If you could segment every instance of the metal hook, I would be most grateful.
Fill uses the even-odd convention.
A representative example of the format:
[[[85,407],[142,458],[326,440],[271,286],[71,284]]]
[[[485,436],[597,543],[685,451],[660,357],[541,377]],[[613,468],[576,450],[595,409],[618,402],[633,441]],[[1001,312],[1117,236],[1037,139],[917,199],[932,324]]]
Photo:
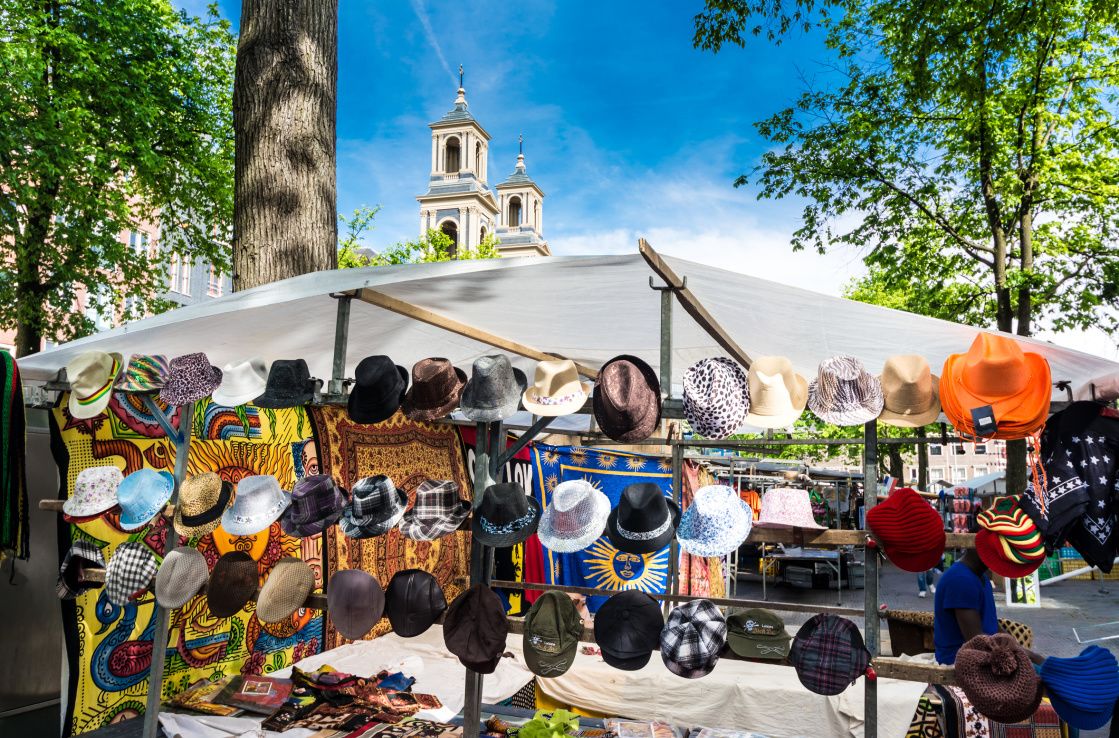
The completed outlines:
[[[677,286],[672,285],[658,286],[654,283],[654,277],[649,275],[649,287],[654,290],[659,292],[668,291],[679,291],[687,288],[687,277],[686,275],[681,278],[681,284]]]

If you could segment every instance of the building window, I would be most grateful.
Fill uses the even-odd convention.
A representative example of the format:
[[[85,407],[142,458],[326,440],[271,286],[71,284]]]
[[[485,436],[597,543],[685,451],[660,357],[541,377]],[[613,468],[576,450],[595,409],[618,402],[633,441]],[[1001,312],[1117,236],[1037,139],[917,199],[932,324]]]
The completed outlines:
[[[218,297],[222,295],[222,278],[221,273],[217,271],[213,265],[210,265],[209,270],[209,277],[207,294],[212,297]]]
[[[475,153],[474,168],[480,179],[481,173],[481,146],[480,142],[476,142],[475,149]]]
[[[945,467],[933,467],[929,469],[930,478],[930,482],[934,483],[941,480],[948,481],[945,477]]]
[[[508,226],[513,227],[521,226],[521,211],[522,209],[520,197],[512,197],[509,202],[508,213]]]
[[[965,444],[959,443],[955,445],[955,455],[962,455],[966,454],[966,449]]]
[[[171,257],[168,269],[168,289],[172,291],[177,291],[179,280],[180,266],[180,256],[174,253]]]
[[[457,138],[453,137],[447,140],[445,151],[445,164],[444,171],[447,173],[456,173],[460,171],[460,146]]]
[[[974,447],[975,453],[977,455],[987,455],[987,448],[986,444],[976,443]]]
[[[953,467],[952,474],[952,482],[957,483],[961,483],[967,481],[968,478],[967,473],[967,468],[962,466]]]
[[[986,475],[990,472],[987,466],[973,466],[973,473],[975,477],[981,477]]]
[[[929,449],[929,454],[932,456],[941,456],[943,453],[943,447],[938,444],[930,444]]]
[[[487,233],[486,229],[483,225],[480,230],[480,234],[479,238],[480,242],[484,241],[486,237]]]
[[[918,477],[918,469],[915,467],[910,467],[910,481],[917,481]]]
[[[450,238],[452,242],[449,251],[449,255],[452,259],[457,258],[458,236],[457,224],[453,221],[445,221],[441,227],[441,231]]]
[[[191,268],[192,264],[176,253],[171,256],[169,271],[169,290],[186,295],[190,295],[191,277]]]

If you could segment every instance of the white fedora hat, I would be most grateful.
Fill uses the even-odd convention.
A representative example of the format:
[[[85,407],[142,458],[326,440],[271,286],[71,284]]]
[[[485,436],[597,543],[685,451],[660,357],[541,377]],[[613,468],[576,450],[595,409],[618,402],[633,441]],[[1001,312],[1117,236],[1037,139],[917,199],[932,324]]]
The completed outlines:
[[[808,401],[808,382],[804,377],[794,372],[791,362],[784,356],[763,356],[755,359],[748,372],[750,407],[745,420],[746,425],[762,428],[786,428],[793,425],[803,412]]]
[[[250,402],[265,392],[268,374],[268,367],[263,359],[254,357],[238,363],[229,363],[222,367],[222,382],[212,395],[212,401],[216,404],[229,407],[236,407]]]

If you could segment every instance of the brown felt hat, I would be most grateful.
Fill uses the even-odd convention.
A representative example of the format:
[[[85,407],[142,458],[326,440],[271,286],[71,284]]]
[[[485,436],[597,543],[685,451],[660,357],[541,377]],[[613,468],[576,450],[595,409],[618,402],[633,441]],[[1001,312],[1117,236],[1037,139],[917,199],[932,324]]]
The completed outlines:
[[[629,443],[643,441],[654,432],[660,420],[661,410],[661,390],[657,375],[647,363],[635,356],[621,355],[610,360],[602,366],[595,381],[592,407],[597,424],[608,437],[618,442]]]
[[[220,557],[212,570],[206,594],[208,606],[212,615],[217,618],[228,618],[240,611],[255,593],[259,582],[258,565],[245,551],[232,551]]]
[[[955,663],[955,672],[958,684],[979,713],[999,723],[1014,723],[1029,719],[1038,708],[1042,695],[1042,683],[1027,654],[1014,637],[1004,632],[989,636],[981,635],[972,638],[959,649]]]
[[[935,422],[941,411],[939,396],[939,377],[932,374],[927,360],[917,355],[898,355],[887,359],[880,378],[883,392],[884,406],[878,420],[889,425],[904,427],[919,427]]]
[[[453,366],[449,360],[444,358],[426,358],[416,363],[412,370],[412,384],[405,394],[402,406],[404,414],[410,419],[420,421],[429,421],[449,415],[459,404],[467,379],[465,372]]]
[[[363,638],[382,617],[385,604],[385,594],[378,580],[367,572],[359,569],[340,570],[330,577],[328,589],[328,604],[327,613],[336,630],[347,639],[354,640]]]
[[[263,586],[257,599],[256,613],[258,620],[264,623],[276,623],[288,618],[305,604],[307,597],[314,587],[314,573],[304,561],[293,557],[285,557],[276,562]]]

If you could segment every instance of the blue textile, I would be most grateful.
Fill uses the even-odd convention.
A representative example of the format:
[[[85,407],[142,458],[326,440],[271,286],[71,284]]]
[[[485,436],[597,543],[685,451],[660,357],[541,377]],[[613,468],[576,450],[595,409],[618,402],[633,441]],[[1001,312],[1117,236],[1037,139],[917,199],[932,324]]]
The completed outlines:
[[[550,503],[552,490],[561,482],[576,479],[585,479],[606,495],[613,507],[618,504],[622,490],[630,484],[645,482],[657,484],[667,495],[671,495],[671,463],[669,459],[647,455],[569,446],[534,444],[532,449],[533,477],[533,493],[544,507]],[[667,547],[655,553],[638,555],[620,552],[603,536],[585,550],[574,553],[560,553],[544,548],[545,579],[552,584],[613,589],[636,589],[651,593],[665,592],[668,575],[669,551]],[[594,614],[607,597],[587,597],[588,609]]]
[[[955,617],[954,609],[971,609],[980,612],[983,634],[992,635],[998,632],[998,624],[992,587],[988,574],[978,575],[962,561],[957,561],[941,575],[934,598],[934,639],[936,660],[942,664],[953,665],[959,648],[966,642]]]

